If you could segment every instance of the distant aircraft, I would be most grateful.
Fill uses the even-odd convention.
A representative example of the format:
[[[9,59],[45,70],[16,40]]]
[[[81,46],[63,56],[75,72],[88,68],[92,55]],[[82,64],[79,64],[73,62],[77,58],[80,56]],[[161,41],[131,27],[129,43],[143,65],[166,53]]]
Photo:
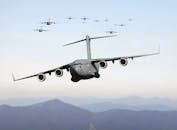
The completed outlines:
[[[65,19],[71,20],[74,19],[73,17],[69,17]]]
[[[47,31],[49,31],[44,29],[43,29],[42,25],[40,28],[34,29],[34,31],[42,32]]]
[[[94,22],[98,22],[100,21],[96,19],[95,21],[94,19]]]
[[[56,24],[55,22],[50,19],[47,20],[49,21],[41,22],[41,24],[49,25]]]
[[[125,24],[121,24],[118,26],[122,27],[127,26]]]
[[[118,26],[123,27],[127,25],[123,24],[114,24],[114,26]]]
[[[128,19],[129,23],[130,22],[134,20],[131,18]]]
[[[104,22],[109,22],[109,20],[107,19],[105,19]]]
[[[86,17],[82,17],[81,20],[85,21],[90,19]]]
[[[71,75],[71,81],[76,82],[83,80],[94,78],[99,78],[100,76],[99,72],[99,68],[103,68],[103,69],[107,67],[107,62],[112,61],[113,63],[117,60],[119,61],[122,66],[126,66],[128,63],[128,59],[133,59],[135,58],[159,54],[159,52],[152,53],[148,54],[139,55],[129,56],[125,56],[109,58],[100,58],[92,59],[91,56],[91,45],[90,47],[91,40],[103,38],[114,37],[118,35],[103,36],[97,37],[89,37],[87,34],[86,38],[83,39],[78,41],[63,45],[66,46],[74,44],[81,42],[86,41],[87,51],[87,59],[78,59],[68,64],[52,69],[42,72],[36,74],[21,78],[17,79],[15,79],[14,75],[12,75],[14,81],[17,81],[33,77],[37,77],[39,80],[40,81],[45,81],[46,77],[46,73],[47,74],[51,75],[51,73],[55,73],[55,75],[59,77],[63,76],[63,70],[66,69]]]
[[[106,33],[113,34],[118,33],[115,31],[109,30],[111,31],[106,31]]]

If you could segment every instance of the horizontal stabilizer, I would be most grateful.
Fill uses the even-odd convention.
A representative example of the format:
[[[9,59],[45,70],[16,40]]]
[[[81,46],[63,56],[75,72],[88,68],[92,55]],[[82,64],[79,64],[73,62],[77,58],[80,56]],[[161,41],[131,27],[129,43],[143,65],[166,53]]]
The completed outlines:
[[[98,39],[111,37],[116,37],[118,35],[112,35],[108,36],[103,36],[90,38],[91,39]]]
[[[64,46],[72,45],[73,44],[81,42],[86,40],[87,39],[84,39],[74,42],[63,45]]]
[[[97,37],[89,37],[87,34],[86,38],[75,42],[69,43],[62,46],[66,46],[74,44],[88,40],[97,39],[106,38],[110,37],[114,37],[118,35],[103,36]]]

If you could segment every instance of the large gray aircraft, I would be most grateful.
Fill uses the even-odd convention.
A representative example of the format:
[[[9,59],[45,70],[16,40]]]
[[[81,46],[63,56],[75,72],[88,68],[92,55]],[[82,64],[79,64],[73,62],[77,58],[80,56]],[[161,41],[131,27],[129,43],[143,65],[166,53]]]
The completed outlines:
[[[63,70],[66,69],[71,75],[71,79],[73,82],[77,82],[81,80],[84,80],[94,78],[99,78],[100,76],[99,72],[99,68],[103,68],[103,69],[107,67],[107,62],[112,61],[112,63],[113,63],[118,60],[122,66],[126,66],[128,63],[128,59],[133,59],[135,58],[159,54],[159,51],[154,53],[140,55],[128,56],[117,57],[109,58],[102,58],[92,59],[91,56],[91,45],[90,47],[91,40],[103,38],[105,38],[117,36],[117,35],[104,36],[96,37],[89,37],[87,34],[86,38],[83,39],[78,41],[63,45],[66,46],[74,44],[81,42],[86,41],[87,51],[87,59],[78,59],[74,61],[73,62],[56,68],[42,72],[29,76],[17,79],[13,76],[13,80],[16,81],[17,81],[33,77],[37,77],[39,80],[40,81],[45,81],[46,77],[46,73],[47,74],[51,75],[51,73],[55,73],[55,75],[59,77],[63,76]]]
[[[41,24],[49,25],[56,24],[56,22],[55,22],[50,19],[47,20],[49,21],[41,22]]]
[[[110,31],[106,31],[106,33],[112,34],[116,34],[118,32],[111,30]]]
[[[49,31],[47,30],[42,28],[44,27],[40,26],[40,28],[37,28],[33,30],[36,31],[40,32]]]

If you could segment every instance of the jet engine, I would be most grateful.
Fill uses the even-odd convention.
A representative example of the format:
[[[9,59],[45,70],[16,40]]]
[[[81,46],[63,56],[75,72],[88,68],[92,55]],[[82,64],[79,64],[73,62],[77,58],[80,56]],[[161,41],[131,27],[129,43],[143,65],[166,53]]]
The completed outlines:
[[[40,74],[37,76],[38,80],[42,82],[46,80],[46,78],[45,74],[41,73],[43,74]]]
[[[126,66],[128,64],[128,60],[124,58],[122,58],[121,60],[120,58],[120,63],[122,66]]]
[[[55,70],[55,74],[58,78],[59,77],[63,76],[63,70],[61,69],[57,69]]]
[[[104,69],[107,67],[107,62],[105,61],[100,61],[99,64],[100,67]]]

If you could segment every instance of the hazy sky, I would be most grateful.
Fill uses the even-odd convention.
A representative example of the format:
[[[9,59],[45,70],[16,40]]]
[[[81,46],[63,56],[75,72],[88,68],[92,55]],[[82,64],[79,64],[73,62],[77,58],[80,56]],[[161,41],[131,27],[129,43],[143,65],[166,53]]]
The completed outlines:
[[[177,0],[139,0],[135,1],[129,0],[72,0],[31,0],[27,1],[21,0],[0,0],[0,60],[1,66],[0,71],[1,75],[0,82],[0,98],[28,97],[63,96],[83,96],[106,97],[139,96],[177,98],[177,62],[176,58],[177,52]],[[69,63],[76,59],[82,58],[86,58],[86,49],[84,43],[66,47],[62,47],[62,44],[82,39],[87,33],[91,36],[96,36],[105,35],[105,31],[115,28],[111,24],[120,24],[125,23],[127,27],[114,29],[120,33],[116,38],[103,39],[92,41],[92,57],[96,58],[132,55],[155,52],[158,48],[159,43],[161,47],[161,54],[157,56],[147,57],[130,60],[127,67],[122,67],[117,61],[115,64],[109,63],[108,68],[100,72],[102,78],[88,80],[74,83],[70,81],[70,74],[65,71],[63,77],[59,78],[54,75],[48,76],[46,81],[42,83],[38,82],[37,78],[33,78],[17,82],[13,82],[11,77],[12,71],[18,78],[50,69]],[[49,32],[39,33],[32,30],[40,26],[40,21],[51,18],[58,23],[47,28]],[[91,22],[95,19],[103,20],[106,18],[111,21],[106,24],[103,22],[97,23]],[[83,16],[90,17],[88,23],[83,24],[79,18]],[[70,16],[75,17],[74,21],[67,21],[66,18]],[[128,22],[128,18],[133,18],[133,22]]]

